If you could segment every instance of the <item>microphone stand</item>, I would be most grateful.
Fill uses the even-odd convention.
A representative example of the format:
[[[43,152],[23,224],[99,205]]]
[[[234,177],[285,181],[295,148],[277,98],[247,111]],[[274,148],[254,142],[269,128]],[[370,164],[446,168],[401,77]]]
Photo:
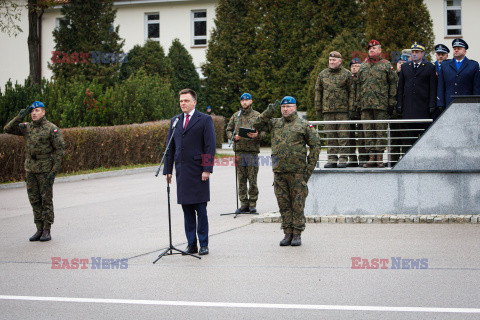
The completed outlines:
[[[165,251],[161,253],[158,257],[153,263],[154,264],[165,255],[171,255],[176,254],[189,255],[196,258],[201,259],[201,257],[178,249],[173,246],[172,242],[171,219],[170,191],[170,183],[168,179],[168,170],[167,172],[167,183],[168,205],[168,210],[169,232],[169,247]],[[172,126],[172,133],[168,142],[160,164],[156,172],[155,177],[158,177],[159,172],[162,165],[166,159],[166,168],[168,168],[168,154],[169,148],[175,132],[177,124],[179,120],[178,116]]]
[[[237,159],[237,155],[236,150],[234,150],[235,162],[235,172],[236,192],[236,204],[237,212],[239,207],[238,200],[239,196],[238,195],[238,182],[237,165],[238,167]],[[234,130],[232,134],[232,138],[230,139],[229,146],[230,147],[237,132],[238,126],[243,109],[241,107]],[[257,214],[258,216],[258,213],[243,212],[239,212],[239,213],[234,212],[232,213],[226,213],[220,214],[221,216],[226,215],[230,215],[235,214],[234,218],[235,218],[240,214]]]

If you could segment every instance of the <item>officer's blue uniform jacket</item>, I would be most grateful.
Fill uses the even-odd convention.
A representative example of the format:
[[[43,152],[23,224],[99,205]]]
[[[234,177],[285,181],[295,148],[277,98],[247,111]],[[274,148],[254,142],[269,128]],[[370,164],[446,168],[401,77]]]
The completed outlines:
[[[438,106],[447,107],[450,105],[453,100],[452,96],[459,95],[480,95],[480,68],[478,62],[469,59],[465,57],[458,72],[455,59],[443,62],[439,73],[437,94],[438,96]]]

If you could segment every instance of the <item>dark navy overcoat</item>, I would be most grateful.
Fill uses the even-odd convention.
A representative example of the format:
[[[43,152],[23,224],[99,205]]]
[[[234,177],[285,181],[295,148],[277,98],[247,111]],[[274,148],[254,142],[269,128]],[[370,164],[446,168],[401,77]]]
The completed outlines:
[[[417,72],[414,69],[414,63],[410,62],[403,65],[400,73],[397,91],[398,97],[397,105],[401,106],[403,119],[431,119],[430,108],[435,108],[437,105],[437,74],[435,66],[431,63],[427,61],[422,61],[419,65]]]
[[[209,179],[205,181],[201,180],[202,172],[213,172],[213,160],[215,155],[216,145],[214,125],[211,117],[196,110],[195,111],[187,126],[184,131],[183,124],[184,114],[174,117],[171,121],[168,135],[167,142],[172,134],[172,125],[178,116],[179,120],[165,162],[163,174],[171,174],[174,163],[175,167],[177,189],[177,203],[183,205],[192,204],[196,204],[210,201]]]
[[[469,59],[465,57],[459,70],[457,71],[455,59],[449,60],[442,63],[438,81],[438,106],[447,107],[450,105],[453,100],[452,96],[457,95],[480,95],[480,71],[478,62]]]

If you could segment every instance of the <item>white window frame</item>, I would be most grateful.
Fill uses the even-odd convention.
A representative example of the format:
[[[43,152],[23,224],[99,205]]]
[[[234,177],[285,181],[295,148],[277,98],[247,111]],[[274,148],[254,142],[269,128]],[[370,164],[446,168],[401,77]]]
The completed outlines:
[[[207,38],[208,34],[207,10],[206,9],[203,9],[199,10],[192,10],[191,13],[191,47],[206,47],[208,42]],[[195,36],[195,22],[200,22],[198,21],[203,21],[207,24],[206,28],[206,32],[205,35],[199,36]],[[199,18],[195,18],[195,13],[199,13],[200,12],[204,12],[206,16],[204,17]],[[205,40],[206,44],[195,44],[195,40]]]
[[[150,40],[156,41],[160,41],[160,14],[159,12],[146,12],[144,15],[144,27],[145,31],[144,38],[145,41]],[[148,26],[151,24],[158,24],[159,28],[159,37],[157,38],[148,38]],[[157,20],[148,20],[148,16],[151,15],[158,15],[159,17],[159,19]]]
[[[445,37],[447,38],[458,37],[462,37],[463,31],[462,24],[453,26],[448,25],[448,18],[447,14],[448,10],[460,10],[460,21],[463,22],[462,2],[459,0],[461,5],[457,6],[447,6],[447,1],[449,0],[444,0],[444,11],[445,31]],[[456,35],[449,35],[447,31],[451,29],[460,29],[460,34]]]

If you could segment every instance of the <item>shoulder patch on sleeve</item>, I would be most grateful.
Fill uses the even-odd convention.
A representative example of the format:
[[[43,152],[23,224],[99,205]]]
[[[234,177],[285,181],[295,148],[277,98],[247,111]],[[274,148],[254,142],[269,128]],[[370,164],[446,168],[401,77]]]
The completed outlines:
[[[54,129],[53,132],[56,133],[58,132],[58,129]]]

